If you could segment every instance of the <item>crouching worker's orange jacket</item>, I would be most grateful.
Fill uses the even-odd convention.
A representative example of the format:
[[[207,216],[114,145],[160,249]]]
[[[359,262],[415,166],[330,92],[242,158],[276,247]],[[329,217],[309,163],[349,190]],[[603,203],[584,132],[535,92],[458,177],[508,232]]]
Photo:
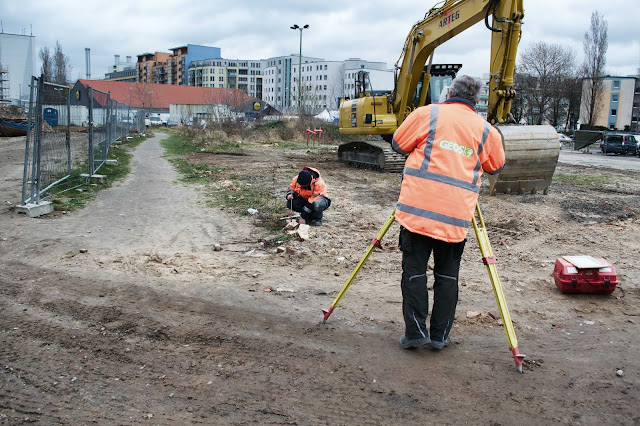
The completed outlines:
[[[321,198],[325,198],[328,199],[328,192],[326,184],[324,180],[320,175],[319,171],[310,167],[303,167],[302,170],[306,170],[311,173],[312,179],[308,188],[304,188],[297,183],[298,175],[294,176],[290,185],[287,191],[287,194],[294,193],[305,199],[311,204],[315,201]]]

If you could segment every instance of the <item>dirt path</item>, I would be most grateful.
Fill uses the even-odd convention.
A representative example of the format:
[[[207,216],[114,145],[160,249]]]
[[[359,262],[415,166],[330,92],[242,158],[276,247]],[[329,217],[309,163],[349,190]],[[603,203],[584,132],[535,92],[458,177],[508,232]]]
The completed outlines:
[[[322,325],[320,308],[327,308],[390,211],[397,196],[399,177],[343,167],[329,158],[312,158],[327,179],[334,202],[322,228],[314,228],[310,241],[288,243],[292,256],[261,244],[262,233],[252,220],[206,206],[204,190],[176,183],[177,175],[162,154],[159,135],[136,148],[131,176],[103,192],[86,209],[70,214],[32,220],[15,214],[6,203],[19,194],[22,161],[18,142],[1,142],[0,153],[9,153],[0,164],[0,225],[0,423],[40,423],[267,424],[635,424],[640,422],[639,335],[640,268],[637,238],[640,191],[637,174],[600,169],[580,173],[608,174],[617,182],[604,190],[556,184],[549,196],[494,197],[480,196],[521,349],[527,356],[524,375],[516,373],[501,325],[491,317],[499,314],[472,234],[463,258],[461,297],[451,347],[437,354],[429,350],[403,351],[396,342],[403,330],[399,292],[400,264],[395,224],[327,324]],[[566,296],[556,290],[550,274],[556,257],[578,253],[602,255],[617,266],[621,287],[610,296]],[[280,163],[274,189],[286,187],[291,172],[310,161],[309,155],[254,148],[243,157],[202,155],[198,159],[228,169],[267,173]],[[576,167],[559,164],[558,173],[576,173]],[[213,243],[222,243],[224,251],[213,252]]]

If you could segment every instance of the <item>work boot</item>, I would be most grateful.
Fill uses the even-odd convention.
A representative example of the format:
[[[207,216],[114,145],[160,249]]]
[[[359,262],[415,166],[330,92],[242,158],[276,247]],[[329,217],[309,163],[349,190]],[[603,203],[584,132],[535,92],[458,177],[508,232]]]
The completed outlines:
[[[316,226],[322,226],[323,224],[322,219],[318,219],[313,221],[312,220],[311,225]]]
[[[430,343],[430,339],[428,336],[420,338],[412,339],[407,338],[404,334],[400,339],[400,344],[403,349],[407,349],[419,347]]]
[[[431,348],[435,350],[441,350],[445,347],[449,345],[450,341],[449,337],[448,337],[443,341],[436,341],[432,340],[431,343]]]

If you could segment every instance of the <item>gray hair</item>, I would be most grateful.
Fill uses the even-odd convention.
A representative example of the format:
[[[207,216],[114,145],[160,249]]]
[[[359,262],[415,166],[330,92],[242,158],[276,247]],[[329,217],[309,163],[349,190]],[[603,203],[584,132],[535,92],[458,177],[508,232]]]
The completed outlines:
[[[482,83],[479,81],[467,75],[463,75],[457,77],[453,80],[449,90],[449,97],[460,97],[468,100],[476,104],[479,102],[480,94],[482,87]]]

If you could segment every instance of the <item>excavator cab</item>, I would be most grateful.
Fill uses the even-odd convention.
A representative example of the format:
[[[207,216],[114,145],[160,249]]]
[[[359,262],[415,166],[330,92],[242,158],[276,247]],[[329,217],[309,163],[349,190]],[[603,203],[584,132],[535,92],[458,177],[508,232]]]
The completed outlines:
[[[439,102],[443,90],[450,86],[457,73],[463,64],[434,64],[436,65],[425,66],[422,76],[416,87],[411,103],[414,109],[421,106]],[[425,98],[422,97],[422,89],[425,84],[425,76],[429,76],[426,85],[428,89]]]
[[[390,144],[393,133],[398,126],[396,115],[390,109],[392,93],[372,90],[368,71],[360,70],[355,74],[355,99],[342,100],[340,107],[340,133],[345,134],[362,134],[363,128],[367,128],[371,136],[368,140],[362,140],[343,143],[338,148],[338,160],[353,167],[366,168],[389,172],[399,172],[403,170],[405,157],[392,150]],[[462,64],[435,64],[430,66],[425,66],[424,71],[414,93],[412,101],[413,108],[438,101],[442,90],[450,85]],[[351,126],[343,126],[347,122]],[[427,90],[423,91],[424,86]]]

